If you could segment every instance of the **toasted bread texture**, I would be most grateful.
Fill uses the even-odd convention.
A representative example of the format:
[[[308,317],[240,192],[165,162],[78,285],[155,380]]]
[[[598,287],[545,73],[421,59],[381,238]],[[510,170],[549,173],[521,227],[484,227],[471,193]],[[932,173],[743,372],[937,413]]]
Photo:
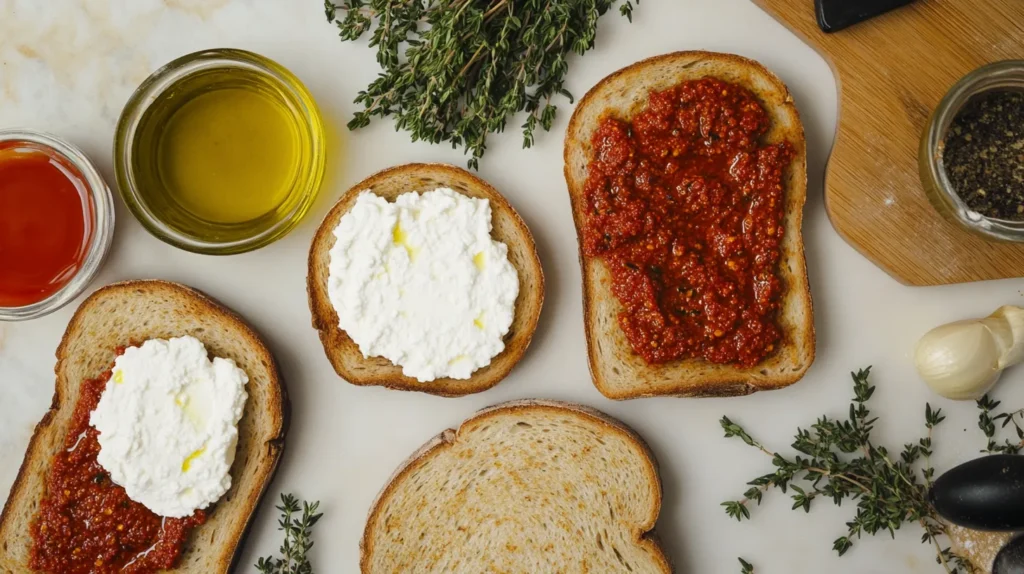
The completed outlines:
[[[17,478],[0,517],[0,573],[31,573],[28,567],[32,543],[30,527],[45,491],[53,453],[62,448],[82,381],[100,376],[115,361],[117,348],[151,339],[190,335],[202,341],[211,355],[233,359],[250,377],[246,389],[249,396],[240,425],[236,457],[230,472],[233,481],[230,490],[213,506],[207,522],[195,529],[174,572],[227,573],[232,567],[259,502],[276,469],[283,448],[289,410],[287,394],[274,359],[257,334],[237,316],[194,289],[161,281],[131,281],[103,287],[84,301],[71,319],[57,352],[56,386],[51,408],[36,427]]]
[[[461,424],[459,430],[448,429],[423,446],[395,474],[372,506],[361,542],[361,571],[365,574],[475,572],[536,573],[540,572],[667,573],[673,570],[652,532],[660,510],[662,495],[656,460],[643,440],[622,423],[587,407],[548,401],[518,401],[487,408]]]
[[[533,238],[525,223],[504,197],[488,183],[460,168],[443,164],[406,164],[381,171],[363,180],[346,192],[324,219],[315,235],[308,258],[307,290],[313,325],[317,330],[326,353],[336,372],[350,383],[361,386],[378,385],[398,390],[418,391],[448,397],[461,396],[487,390],[505,378],[524,354],[535,332],[544,300],[544,276]],[[443,378],[424,383],[403,375],[402,369],[383,357],[364,357],[357,345],[339,326],[339,318],[328,296],[329,253],[335,242],[333,232],[343,215],[351,209],[360,193],[367,190],[390,201],[409,191],[425,192],[446,187],[470,197],[488,199],[492,210],[492,237],[508,246],[508,259],[518,273],[519,293],[514,306],[514,320],[504,340],[505,348],[486,366],[479,369],[467,380]]]
[[[654,396],[734,396],[788,386],[801,378],[814,360],[815,348],[813,317],[801,229],[806,195],[806,146],[802,124],[790,93],[782,81],[758,63],[735,55],[693,51],[673,53],[643,60],[610,75],[593,87],[577,105],[566,132],[564,152],[564,170],[578,236],[583,280],[584,316],[590,368],[594,384],[602,394],[615,400]],[[685,81],[711,77],[743,86],[755,94],[769,115],[772,125],[763,140],[766,144],[788,140],[796,154],[786,174],[784,221],[785,230],[778,273],[784,287],[777,319],[784,337],[774,352],[754,368],[715,364],[699,359],[680,360],[652,366],[634,352],[617,322],[622,307],[611,291],[611,274],[602,259],[583,256],[583,244],[586,202],[584,192],[588,164],[593,157],[592,137],[601,120],[608,115],[627,121],[645,106],[650,91],[666,89]]]
[[[976,570],[976,574],[991,574],[995,559],[1001,549],[1014,535],[1013,533],[1001,532],[985,532],[972,530],[952,524],[947,524],[948,534],[952,549],[957,555],[970,561]]]

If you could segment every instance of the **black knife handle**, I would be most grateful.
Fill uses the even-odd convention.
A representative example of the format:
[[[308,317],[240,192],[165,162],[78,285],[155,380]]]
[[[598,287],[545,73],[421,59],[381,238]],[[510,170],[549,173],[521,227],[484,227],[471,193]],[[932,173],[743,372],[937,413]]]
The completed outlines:
[[[913,0],[815,0],[815,9],[818,23],[820,28],[827,33],[834,32],[864,21],[894,9],[910,4]]]

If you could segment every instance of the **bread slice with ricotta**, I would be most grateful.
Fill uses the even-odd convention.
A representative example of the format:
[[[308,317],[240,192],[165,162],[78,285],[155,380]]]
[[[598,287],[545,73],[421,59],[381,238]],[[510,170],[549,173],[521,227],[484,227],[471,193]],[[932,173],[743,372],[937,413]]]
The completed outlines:
[[[526,351],[536,329],[544,298],[544,276],[533,238],[525,223],[505,198],[488,183],[460,168],[443,164],[406,164],[381,171],[361,181],[348,190],[326,216],[315,234],[308,260],[307,291],[313,326],[317,330],[326,354],[336,372],[349,383],[362,386],[379,385],[398,390],[417,391],[448,397],[461,396],[488,390],[506,377]],[[469,379],[438,378],[428,383],[403,375],[402,368],[382,357],[364,357],[358,346],[339,325],[339,318],[328,295],[330,251],[335,242],[334,231],[342,217],[351,209],[360,193],[369,191],[392,202],[401,194],[413,191],[421,193],[440,188],[448,188],[470,197],[488,199],[492,212],[492,238],[507,245],[509,261],[519,274],[519,293],[515,302],[513,322],[504,339],[505,347],[488,365],[475,371]]]
[[[36,428],[18,475],[0,517],[0,573],[31,573],[28,567],[33,540],[28,532],[45,491],[53,454],[63,446],[82,381],[99,377],[115,360],[118,347],[141,343],[149,339],[190,335],[200,340],[211,355],[234,360],[250,377],[245,389],[249,396],[239,427],[237,450],[231,470],[232,487],[214,506],[206,522],[196,528],[187,543],[175,573],[225,573],[232,569],[258,505],[275,472],[283,449],[289,411],[287,394],[275,360],[258,335],[241,318],[199,292],[177,284],[160,281],[129,281],[104,287],[87,298],[72,317],[57,351],[55,394],[50,408]]]
[[[653,574],[673,571],[653,532],[663,498],[657,463],[646,443],[625,425],[593,409],[566,403],[533,400],[506,403],[483,410],[461,424],[458,430],[448,429],[427,443],[398,469],[372,506],[362,538],[360,565],[362,574],[478,572],[513,572],[518,573],[571,572]]]
[[[603,395],[616,400],[655,396],[732,396],[785,387],[799,380],[811,365],[816,354],[812,306],[802,235],[803,210],[807,193],[806,146],[803,129],[794,101],[783,82],[759,63],[734,55],[697,51],[671,53],[638,62],[603,79],[580,100],[568,125],[564,147],[564,170],[578,236],[583,280],[584,317],[590,368],[594,384]],[[767,144],[788,141],[796,153],[785,175],[784,237],[778,271],[783,287],[777,319],[783,338],[766,360],[751,368],[690,359],[651,365],[633,351],[617,321],[622,308],[611,290],[611,274],[601,258],[583,256],[586,199],[584,192],[588,165],[594,155],[592,138],[602,119],[609,115],[627,121],[645,106],[650,91],[663,90],[687,81],[710,77],[745,87],[757,97],[772,121],[762,141]]]

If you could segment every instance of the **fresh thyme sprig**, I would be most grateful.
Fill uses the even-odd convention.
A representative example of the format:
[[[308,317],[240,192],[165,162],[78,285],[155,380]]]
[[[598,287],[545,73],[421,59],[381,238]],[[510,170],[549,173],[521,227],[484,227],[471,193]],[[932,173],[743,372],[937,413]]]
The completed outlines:
[[[754,568],[752,564],[746,561],[742,558],[738,558],[741,565],[741,574],[754,574]]]
[[[885,531],[892,535],[906,523],[917,523],[923,528],[922,542],[935,544],[937,561],[951,574],[970,571],[970,565],[940,543],[940,537],[947,535],[947,527],[938,517],[928,501],[928,491],[935,473],[929,461],[932,452],[932,430],[945,419],[940,409],[925,408],[926,437],[905,445],[898,457],[892,456],[886,447],[872,443],[871,433],[877,420],[870,412],[866,405],[876,389],[869,384],[870,367],[852,374],[855,395],[846,420],[834,420],[823,415],[808,429],[798,429],[792,446],[799,454],[790,458],[769,450],[726,416],[719,421],[727,437],[735,437],[771,456],[775,471],[751,480],[743,499],[722,503],[728,515],[741,521],[750,518],[750,502],[760,504],[766,491],[775,487],[783,492],[792,491],[793,508],[809,512],[813,501],[822,496],[838,506],[845,500],[856,501],[856,510],[845,535],[834,540],[833,549],[841,556],[851,548],[855,539]]]
[[[995,413],[1001,402],[992,400],[986,395],[977,401],[977,405],[980,410],[978,425],[987,439],[987,448],[981,451],[987,453],[1018,454],[1024,447],[1024,413],[1024,409],[1003,413]],[[1000,429],[1004,429],[1011,424],[1015,427],[1018,443],[1007,439],[1000,445],[996,439],[997,431],[996,423],[1001,422]]]
[[[557,110],[551,99],[560,93],[572,102],[573,96],[563,87],[570,53],[582,55],[594,46],[598,19],[619,0],[325,0],[325,13],[329,22],[337,23],[342,41],[356,40],[372,29],[369,45],[377,48],[377,60],[383,71],[354,101],[364,106],[347,125],[351,130],[367,126],[373,117],[395,116],[395,127],[411,133],[413,141],[450,142],[454,148],[461,146],[471,155],[468,166],[475,168],[485,151],[487,134],[504,131],[508,117],[524,110],[527,115],[523,126],[523,147],[533,146],[535,128],[551,129]],[[619,6],[620,13],[632,21],[633,0],[627,0]]]
[[[320,502],[301,502],[301,518],[292,518],[300,509],[299,501],[291,494],[281,494],[282,504],[275,507],[282,513],[278,528],[285,532],[285,538],[279,551],[283,557],[277,558],[270,556],[260,558],[256,565],[257,570],[263,574],[312,574],[313,570],[307,554],[314,544],[311,537],[312,529],[322,517],[322,513],[316,513]]]

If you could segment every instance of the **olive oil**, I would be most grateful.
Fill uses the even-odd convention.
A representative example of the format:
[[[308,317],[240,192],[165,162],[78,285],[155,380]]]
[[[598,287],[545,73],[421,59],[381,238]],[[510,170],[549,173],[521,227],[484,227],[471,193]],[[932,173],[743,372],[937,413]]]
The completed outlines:
[[[204,68],[181,77],[168,87],[142,112],[130,145],[130,172],[141,206],[172,233],[198,242],[228,245],[252,241],[254,237],[273,236],[281,228],[290,228],[307,210],[323,175],[322,132],[309,132],[308,111],[317,109],[308,93],[283,86],[280,78],[263,70],[246,66]],[[215,252],[237,252],[231,247]]]
[[[234,224],[254,219],[271,212],[285,200],[298,169],[299,138],[287,108],[258,91],[234,88],[206,92],[187,102],[170,117],[160,135],[157,150],[158,172],[163,187],[176,202],[199,218],[216,223]]]

